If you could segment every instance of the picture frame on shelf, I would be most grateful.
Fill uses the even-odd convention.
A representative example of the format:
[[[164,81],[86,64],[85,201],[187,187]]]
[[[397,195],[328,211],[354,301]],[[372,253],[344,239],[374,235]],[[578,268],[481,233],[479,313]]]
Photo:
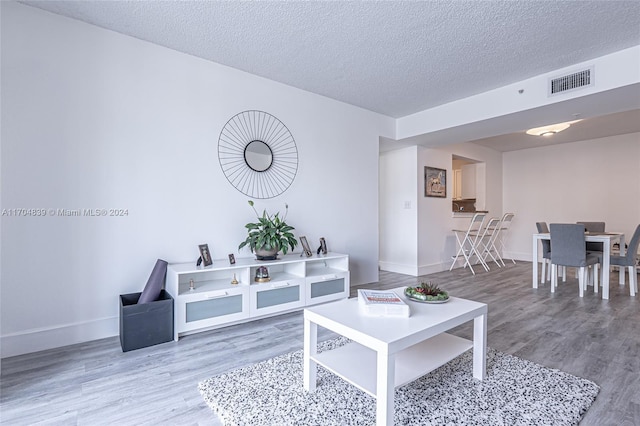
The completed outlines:
[[[326,243],[326,241],[324,237],[321,237],[320,240],[320,246],[317,251],[317,254],[321,254],[325,255],[328,253]]]
[[[312,253],[307,239],[306,236],[302,236],[299,238],[303,249],[303,254],[307,256],[305,257],[311,257],[312,255]]]
[[[447,188],[446,173],[446,169],[442,169],[433,167],[424,166],[424,173],[425,197],[429,197],[446,198]]]
[[[202,261],[202,264],[204,267],[211,266],[213,263],[210,251],[208,247],[208,244],[201,244],[197,247],[199,247],[200,257]]]
[[[234,265],[236,262],[234,254],[228,254],[229,262],[232,265]]]

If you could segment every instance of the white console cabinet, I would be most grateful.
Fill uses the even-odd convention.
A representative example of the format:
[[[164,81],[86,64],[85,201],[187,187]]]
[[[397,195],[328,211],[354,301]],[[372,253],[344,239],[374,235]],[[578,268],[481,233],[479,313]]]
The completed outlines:
[[[271,261],[258,261],[252,258],[239,258],[233,266],[226,260],[214,260],[213,265],[206,267],[196,267],[194,263],[170,264],[167,270],[166,289],[174,299],[175,313],[174,339],[178,340],[179,336],[209,329],[300,309],[312,305],[348,297],[350,288],[348,255],[333,253],[322,255],[314,255],[310,257],[302,257],[298,254],[280,255],[279,259]],[[270,282],[255,282],[256,269],[264,265],[269,269]],[[234,276],[238,283],[232,284]]]

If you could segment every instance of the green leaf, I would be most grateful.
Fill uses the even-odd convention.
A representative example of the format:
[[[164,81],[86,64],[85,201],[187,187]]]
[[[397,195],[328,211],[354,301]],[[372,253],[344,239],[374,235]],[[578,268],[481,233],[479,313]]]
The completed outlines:
[[[239,245],[239,249],[248,246],[252,252],[256,249],[262,248],[269,249],[274,248],[286,254],[290,249],[292,250],[297,246],[298,242],[292,232],[295,228],[289,225],[285,221],[287,211],[289,206],[285,204],[286,211],[284,217],[280,217],[280,211],[270,216],[265,208],[260,216],[254,206],[253,200],[247,201],[256,214],[257,222],[249,223],[245,225],[248,234],[245,240]]]

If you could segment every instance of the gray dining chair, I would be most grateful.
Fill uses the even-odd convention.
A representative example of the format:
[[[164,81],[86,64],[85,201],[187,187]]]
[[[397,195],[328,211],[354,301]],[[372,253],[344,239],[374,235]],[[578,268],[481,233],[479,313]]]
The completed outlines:
[[[637,263],[638,247],[640,244],[640,225],[638,225],[627,248],[626,255],[622,256],[618,255],[610,255],[610,266],[619,266],[623,267],[620,271],[621,274],[625,274],[625,266],[628,270],[629,274],[630,296],[634,296],[638,291]]]
[[[579,221],[576,223],[585,225],[585,231],[592,233],[605,233],[605,222],[597,222]],[[599,259],[599,263],[602,263],[603,255],[604,252],[603,243],[599,242],[586,242],[586,248],[587,252],[600,256]],[[598,275],[594,273],[593,278],[593,283],[589,282],[589,285],[593,284],[595,286],[593,291],[598,292]],[[606,271],[602,271],[603,273]]]
[[[593,273],[597,275],[598,271],[599,257],[591,253],[587,253],[585,242],[585,226],[581,224],[552,224],[550,226],[551,252],[551,263],[552,267],[551,282],[551,293],[555,292],[555,286],[557,288],[558,266],[565,266],[578,268],[579,296],[583,297],[586,288],[588,265],[594,265]],[[594,285],[594,291],[597,291],[597,285]]]
[[[544,284],[545,282],[545,276],[547,280],[550,279],[551,265],[551,244],[550,240],[541,240],[542,246],[542,260],[541,283]],[[546,222],[536,222],[536,226],[538,233],[549,233],[549,229]]]
[[[547,239],[541,239],[542,249],[542,259],[541,284],[545,284],[546,280],[550,281],[551,271],[551,241]],[[536,222],[536,226],[538,233],[549,233],[549,229],[546,222]],[[566,281],[566,267],[562,266],[562,272],[563,282]]]
[[[585,230],[590,233],[605,232],[605,222],[592,222],[580,221],[576,223],[585,225]],[[586,250],[589,252],[593,252],[600,255],[603,253],[603,243],[597,242],[586,242]]]

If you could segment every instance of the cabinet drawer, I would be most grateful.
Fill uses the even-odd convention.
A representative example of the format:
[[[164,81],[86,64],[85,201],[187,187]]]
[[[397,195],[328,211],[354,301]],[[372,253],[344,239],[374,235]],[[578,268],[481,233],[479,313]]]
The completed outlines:
[[[306,299],[307,305],[316,304],[348,297],[349,293],[349,275],[347,271],[323,276],[307,277],[307,290]]]
[[[211,326],[223,323],[244,319],[249,317],[249,297],[247,288],[242,289],[238,288],[191,295],[180,296],[177,305],[177,314],[176,323],[179,332],[188,331],[194,329]]]
[[[251,299],[250,316],[256,316],[269,314],[304,306],[305,302],[304,279],[295,279],[293,280],[281,281],[251,285]]]
[[[222,316],[240,313],[244,310],[242,305],[243,299],[243,294],[239,294],[225,297],[208,299],[185,304],[186,312],[185,311],[186,317],[186,323]]]

